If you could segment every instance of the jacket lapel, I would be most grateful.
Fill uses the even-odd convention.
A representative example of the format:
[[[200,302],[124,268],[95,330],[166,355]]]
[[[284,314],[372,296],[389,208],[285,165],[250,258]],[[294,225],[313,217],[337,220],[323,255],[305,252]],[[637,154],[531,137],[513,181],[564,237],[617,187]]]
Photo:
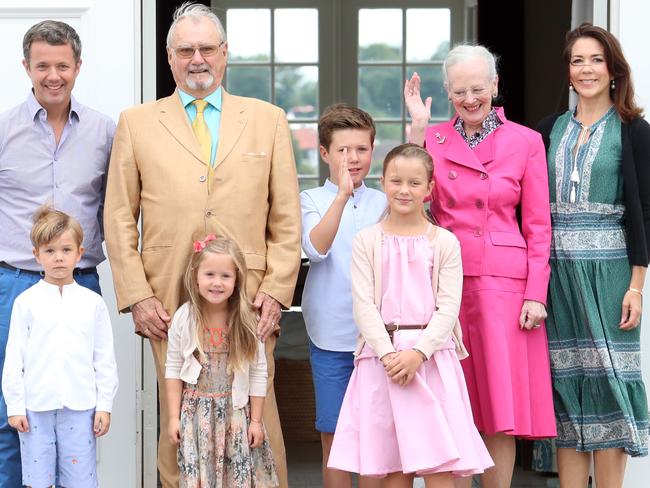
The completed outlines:
[[[221,119],[218,144],[214,167],[218,167],[224,160],[232,150],[240,137],[247,123],[246,106],[242,103],[240,98],[229,95],[222,87],[222,106]]]
[[[481,163],[475,152],[471,150],[463,138],[452,126],[451,130],[448,133],[448,145],[444,154],[445,158],[458,164],[483,172],[485,169]]]
[[[172,95],[159,101],[159,118],[160,122],[168,131],[173,138],[174,138],[196,158],[201,163],[206,164],[201,155],[201,149],[192,129],[188,118],[177,91]]]

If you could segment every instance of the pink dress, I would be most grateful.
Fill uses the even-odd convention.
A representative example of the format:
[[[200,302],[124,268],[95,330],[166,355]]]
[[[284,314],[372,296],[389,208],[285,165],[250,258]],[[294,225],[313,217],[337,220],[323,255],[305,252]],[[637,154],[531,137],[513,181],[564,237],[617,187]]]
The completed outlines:
[[[329,460],[328,467],[373,476],[383,476],[394,472],[415,473],[421,475],[452,471],[456,476],[467,476],[480,473],[494,465],[474,425],[463,373],[451,337],[448,343],[419,368],[413,381],[408,386],[401,386],[391,381],[385,372],[382,364],[367,344],[357,358],[341,409]],[[435,310],[435,304],[431,281],[433,252],[427,235],[412,237],[384,235],[382,249],[382,293],[381,316],[385,323],[427,324]],[[419,330],[395,331],[393,342],[397,351],[412,348],[421,334]]]

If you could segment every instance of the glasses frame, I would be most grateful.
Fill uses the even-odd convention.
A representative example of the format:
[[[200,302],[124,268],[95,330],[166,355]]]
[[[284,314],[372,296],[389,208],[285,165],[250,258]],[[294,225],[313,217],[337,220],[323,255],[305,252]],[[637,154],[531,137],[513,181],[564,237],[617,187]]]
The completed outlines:
[[[191,59],[195,54],[198,50],[202,58],[206,59],[216,55],[220,48],[224,45],[226,41],[225,40],[216,45],[212,44],[208,45],[189,46],[173,47],[172,49],[176,55],[181,59]],[[188,55],[181,54],[180,50],[185,50],[188,49],[192,49],[192,53]],[[209,50],[209,53],[205,53],[201,50]],[[211,50],[214,49],[214,52]]]

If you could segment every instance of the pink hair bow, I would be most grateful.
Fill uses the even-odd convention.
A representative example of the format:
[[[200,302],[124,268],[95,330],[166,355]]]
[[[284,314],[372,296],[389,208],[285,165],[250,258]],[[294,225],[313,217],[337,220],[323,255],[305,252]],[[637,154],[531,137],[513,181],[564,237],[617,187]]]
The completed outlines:
[[[217,238],[215,234],[209,234],[202,240],[198,240],[193,243],[193,248],[195,253],[201,252],[201,251],[205,249],[208,243],[213,240],[216,240]]]

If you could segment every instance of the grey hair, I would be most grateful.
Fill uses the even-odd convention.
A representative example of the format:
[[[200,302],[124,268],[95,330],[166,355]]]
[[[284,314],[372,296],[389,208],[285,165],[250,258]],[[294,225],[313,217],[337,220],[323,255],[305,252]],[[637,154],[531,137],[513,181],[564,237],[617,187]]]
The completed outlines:
[[[23,40],[23,55],[25,60],[29,64],[31,47],[33,42],[43,41],[50,45],[57,46],[70,44],[76,64],[80,61],[82,47],[80,38],[74,28],[63,22],[52,20],[45,20],[34,25],[25,33]]]
[[[448,72],[449,68],[457,64],[479,59],[485,61],[488,69],[488,73],[490,81],[494,81],[497,76],[497,72],[496,68],[497,60],[495,55],[491,53],[488,49],[481,45],[460,44],[454,47],[447,55],[443,63],[443,73],[444,85],[448,86]]]
[[[222,42],[226,42],[226,32],[221,22],[215,13],[208,6],[190,1],[186,1],[176,9],[173,15],[173,19],[166,38],[166,47],[170,48],[174,36],[174,32],[177,25],[182,19],[190,18],[196,21],[202,17],[206,17],[214,23]]]

